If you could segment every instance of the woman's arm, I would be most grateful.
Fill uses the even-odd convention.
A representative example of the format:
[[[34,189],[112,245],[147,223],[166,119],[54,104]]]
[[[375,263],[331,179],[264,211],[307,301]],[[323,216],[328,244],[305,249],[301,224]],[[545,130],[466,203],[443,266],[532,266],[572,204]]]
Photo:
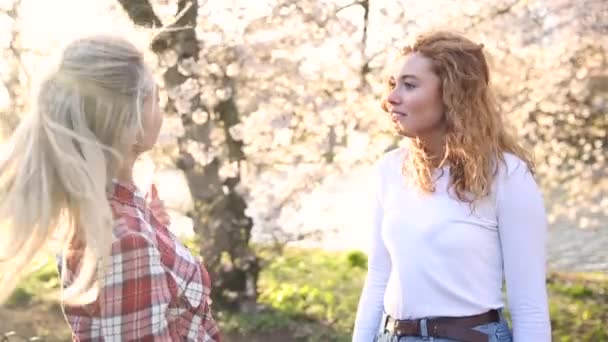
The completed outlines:
[[[381,236],[381,230],[383,214],[383,210],[380,199],[380,186],[378,185],[375,190],[372,207],[372,233],[370,250],[368,256],[368,271],[367,275],[359,303],[354,330],[353,342],[372,342],[378,330],[383,310],[384,293],[391,270],[391,264],[389,255]]]
[[[497,198],[498,216],[498,226],[502,249],[504,269],[507,288],[508,302],[513,323],[514,341],[519,342],[536,342],[551,341],[551,334],[546,287],[546,265],[545,248],[547,224],[545,210],[541,193],[533,177],[525,164],[519,160],[515,163],[508,163],[509,169],[499,181]]]

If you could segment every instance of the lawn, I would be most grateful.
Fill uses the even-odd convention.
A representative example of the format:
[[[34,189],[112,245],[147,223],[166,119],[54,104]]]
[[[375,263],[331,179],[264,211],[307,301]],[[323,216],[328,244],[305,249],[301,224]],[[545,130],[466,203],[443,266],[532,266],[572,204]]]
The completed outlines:
[[[262,311],[252,314],[217,312],[216,315],[227,341],[349,341],[351,329],[354,321],[358,299],[365,274],[366,264],[365,255],[359,252],[339,253],[291,248],[286,250],[280,257],[263,251],[259,254],[268,261],[259,281],[259,300]],[[608,275],[597,273],[571,274],[552,273],[548,279],[553,336],[553,341],[589,341],[597,342],[608,341]],[[69,332],[62,317],[60,307],[57,303],[58,289],[57,275],[53,264],[48,263],[24,280],[4,308],[0,308],[0,333],[16,332],[8,341],[23,341],[35,336],[44,341],[69,341]]]

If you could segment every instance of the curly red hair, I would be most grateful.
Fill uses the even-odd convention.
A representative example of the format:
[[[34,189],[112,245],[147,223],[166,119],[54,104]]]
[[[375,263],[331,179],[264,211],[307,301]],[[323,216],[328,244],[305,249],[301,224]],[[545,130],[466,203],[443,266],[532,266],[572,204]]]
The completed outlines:
[[[505,128],[500,110],[490,84],[490,69],[482,46],[460,35],[449,32],[440,31],[419,35],[413,45],[400,49],[401,55],[405,56],[411,53],[419,53],[430,60],[434,71],[441,81],[441,89],[447,127],[445,142],[445,153],[439,166],[449,165],[451,177],[450,183],[459,199],[470,203],[489,194],[498,165],[497,161],[504,161],[504,153],[514,154],[526,163],[533,172],[533,163],[530,155]],[[420,140],[412,139],[408,153],[403,165],[403,172],[407,179],[414,181],[423,192],[435,192],[432,173],[435,166],[429,159]],[[382,108],[387,112],[386,97],[382,102]]]

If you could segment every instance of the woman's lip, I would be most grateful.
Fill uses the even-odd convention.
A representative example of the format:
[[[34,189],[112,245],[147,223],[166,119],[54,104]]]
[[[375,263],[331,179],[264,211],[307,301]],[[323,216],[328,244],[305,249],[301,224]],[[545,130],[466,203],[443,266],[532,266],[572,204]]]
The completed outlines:
[[[392,115],[407,116],[407,114],[401,112],[393,111],[391,113]]]

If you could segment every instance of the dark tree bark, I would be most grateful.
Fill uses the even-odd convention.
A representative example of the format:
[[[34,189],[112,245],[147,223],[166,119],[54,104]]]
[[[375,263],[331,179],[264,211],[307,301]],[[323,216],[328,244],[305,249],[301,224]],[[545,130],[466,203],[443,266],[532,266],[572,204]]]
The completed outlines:
[[[255,307],[257,292],[257,281],[259,270],[259,262],[249,244],[253,222],[245,213],[248,204],[236,190],[240,180],[240,176],[224,179],[220,176],[219,169],[224,163],[233,162],[240,164],[245,161],[242,141],[233,139],[229,129],[240,122],[240,114],[234,100],[237,94],[233,81],[226,74],[220,83],[231,88],[231,96],[218,104],[215,108],[204,108],[197,95],[191,102],[191,113],[198,108],[217,113],[205,123],[195,123],[188,113],[182,113],[181,118],[185,133],[178,138],[179,154],[176,164],[185,174],[194,203],[194,209],[187,214],[193,219],[194,229],[199,239],[200,252],[212,277],[214,288],[212,294],[215,305],[232,310],[248,310]],[[176,51],[178,58],[178,63],[189,58],[198,59],[201,44],[198,40],[194,29],[197,23],[198,9],[199,3],[195,0],[188,1],[180,0],[178,4],[177,19],[168,28],[152,40],[151,48],[157,55],[169,49]],[[223,127],[226,153],[217,157],[210,163],[204,164],[194,158],[186,147],[188,142],[194,141],[209,147],[212,143],[209,134],[211,127]],[[123,6],[138,25],[147,26],[155,25],[157,18],[151,6]],[[178,68],[176,64],[164,72],[165,86],[170,89],[179,86],[195,75],[187,76],[180,73]],[[171,99],[166,108],[167,113],[178,113]],[[216,61],[219,65],[226,61]],[[132,0],[119,2],[130,3]]]
[[[161,21],[156,15],[151,5],[148,0],[118,0],[119,3],[123,8],[130,18],[136,25],[148,27],[161,27],[162,25]]]

